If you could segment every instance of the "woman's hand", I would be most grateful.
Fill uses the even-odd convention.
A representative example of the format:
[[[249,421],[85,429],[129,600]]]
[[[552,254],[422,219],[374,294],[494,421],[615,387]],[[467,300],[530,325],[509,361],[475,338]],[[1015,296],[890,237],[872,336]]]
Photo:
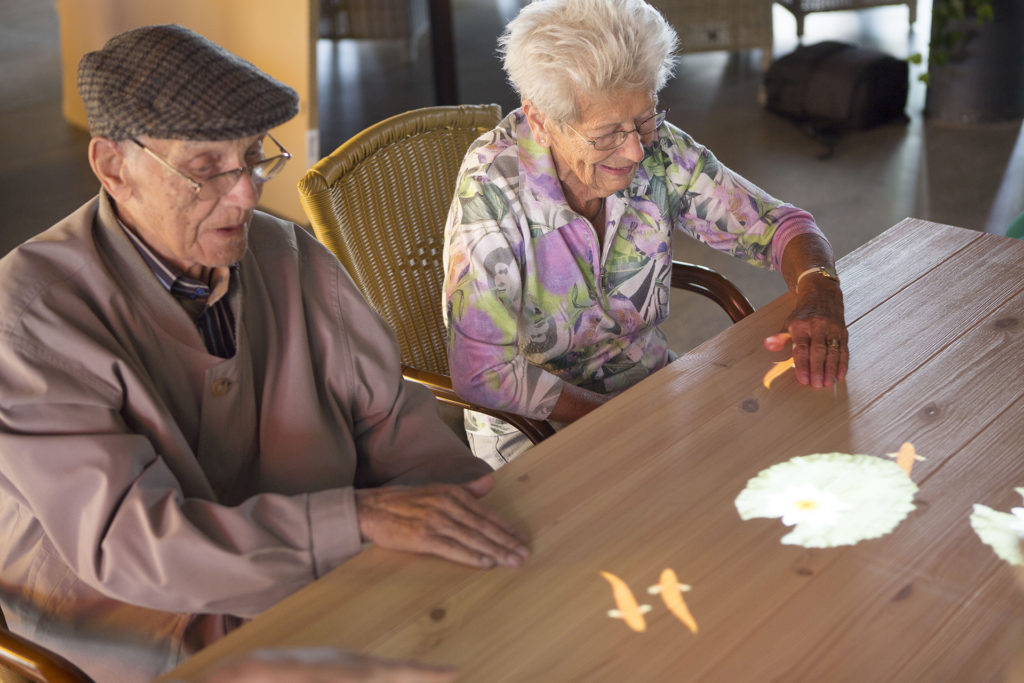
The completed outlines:
[[[844,318],[843,295],[835,275],[833,255],[828,241],[820,234],[807,233],[796,236],[788,243],[782,256],[781,269],[789,287],[796,297],[796,306],[784,323],[783,332],[766,338],[764,344],[769,351],[780,351],[791,341],[795,375],[798,382],[818,388],[831,386],[845,378],[849,360],[848,335]],[[823,275],[818,269],[831,270],[832,276]]]
[[[828,278],[815,276],[804,278],[797,293],[797,303],[792,313],[788,316],[784,325],[785,332],[766,338],[764,344],[769,351],[781,351],[791,340],[795,375],[798,382],[818,388],[831,386],[845,378],[849,361],[848,335],[844,319],[844,307],[842,293],[838,283]]]

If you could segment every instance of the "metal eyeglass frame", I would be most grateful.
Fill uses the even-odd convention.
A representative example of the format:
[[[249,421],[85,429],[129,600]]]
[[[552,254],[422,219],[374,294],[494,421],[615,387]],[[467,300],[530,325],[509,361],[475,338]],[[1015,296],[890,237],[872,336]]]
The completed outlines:
[[[627,130],[618,130],[611,133],[593,138],[584,135],[566,123],[565,125],[596,151],[608,151],[616,149],[624,144],[630,134],[637,133],[641,138],[652,133],[666,120],[669,109],[665,109],[646,118],[635,125],[633,129]],[[640,128],[652,120],[654,124],[650,131],[644,133]],[[608,147],[601,141],[610,140]]]
[[[292,156],[271,134],[267,133],[265,137],[269,138],[279,148],[280,153],[271,157],[265,158],[257,163],[218,173],[202,181],[197,181],[177,168],[134,137],[128,138],[144,151],[167,168],[184,179],[192,185],[195,197],[199,199],[214,199],[223,196],[238,182],[238,178],[244,173],[248,174],[254,181],[260,184],[264,183],[276,176]],[[207,188],[207,192],[203,194],[203,188]]]

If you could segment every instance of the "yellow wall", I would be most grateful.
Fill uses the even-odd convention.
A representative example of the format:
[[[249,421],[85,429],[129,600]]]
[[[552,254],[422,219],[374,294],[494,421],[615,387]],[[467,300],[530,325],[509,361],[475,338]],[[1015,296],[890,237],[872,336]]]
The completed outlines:
[[[76,85],[77,64],[84,53],[101,47],[110,37],[128,29],[148,24],[177,23],[189,27],[247,60],[297,91],[300,99],[298,116],[272,132],[293,157],[282,173],[264,187],[262,206],[269,211],[305,225],[307,221],[299,203],[296,185],[305,170],[319,159],[316,76],[315,71],[315,28],[318,17],[317,2],[285,2],[270,0],[57,0],[57,12],[60,20],[63,74],[63,114],[71,124],[87,129],[87,119]]]

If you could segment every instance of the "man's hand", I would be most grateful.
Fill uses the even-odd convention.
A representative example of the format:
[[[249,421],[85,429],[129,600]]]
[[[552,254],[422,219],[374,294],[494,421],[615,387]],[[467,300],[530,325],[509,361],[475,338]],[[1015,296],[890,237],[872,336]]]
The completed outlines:
[[[770,351],[781,351],[791,340],[795,375],[798,382],[818,388],[832,386],[846,377],[849,359],[848,334],[844,320],[844,310],[842,294],[838,284],[825,278],[805,278],[797,297],[797,304],[785,323],[786,332],[765,338],[764,345]]]
[[[364,539],[384,548],[431,554],[459,563],[482,568],[520,566],[529,555],[525,536],[502,520],[477,500],[493,488],[493,475],[486,475],[468,484],[460,485],[397,486],[355,490],[360,531]]]

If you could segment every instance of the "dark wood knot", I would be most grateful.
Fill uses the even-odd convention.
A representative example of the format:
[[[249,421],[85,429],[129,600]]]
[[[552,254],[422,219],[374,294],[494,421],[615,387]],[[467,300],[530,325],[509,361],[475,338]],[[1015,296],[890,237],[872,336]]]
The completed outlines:
[[[909,583],[904,586],[895,594],[891,600],[893,602],[898,602],[904,600],[910,596],[912,592],[912,583]]]
[[[741,409],[746,412],[751,413],[756,413],[759,409],[759,404],[757,399],[752,398],[745,400],[741,403]]]
[[[429,614],[430,618],[434,621],[439,621],[443,620],[446,616],[446,610],[441,607],[436,607],[431,610]]]

